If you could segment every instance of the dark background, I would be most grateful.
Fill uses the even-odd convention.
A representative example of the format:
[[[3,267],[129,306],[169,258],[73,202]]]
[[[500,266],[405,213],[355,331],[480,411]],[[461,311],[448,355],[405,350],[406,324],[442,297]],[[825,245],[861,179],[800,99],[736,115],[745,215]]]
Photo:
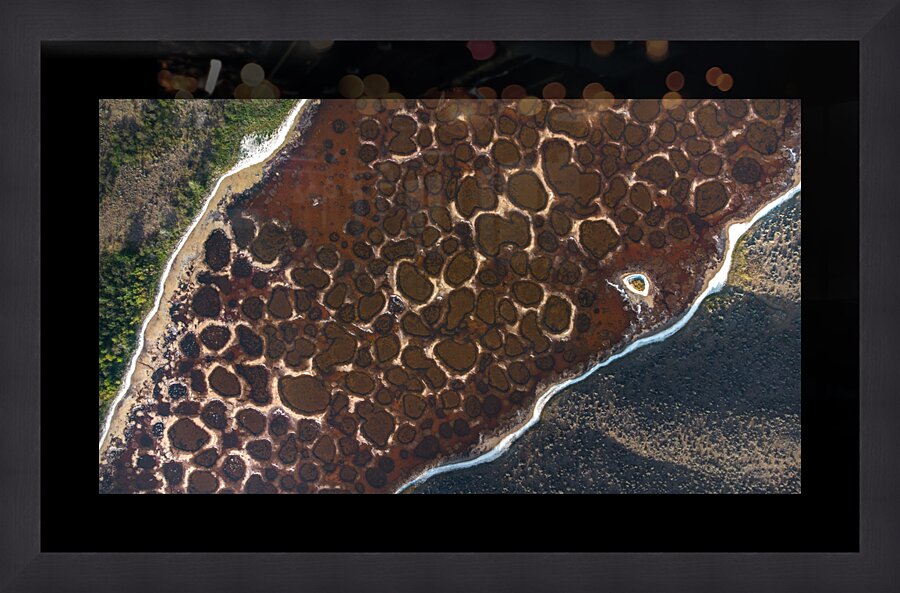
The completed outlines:
[[[44,43],[41,68],[42,280],[43,361],[42,420],[41,548],[43,552],[108,551],[659,551],[810,551],[858,551],[859,397],[859,171],[859,54],[857,42],[670,42],[667,59],[654,63],[646,59],[642,42],[619,43],[610,57],[595,56],[587,42],[499,42],[494,60],[474,62],[464,42],[338,42],[323,54],[292,56],[289,42],[243,43]],[[92,207],[97,167],[97,99],[172,97],[156,79],[162,67],[191,76],[204,75],[211,57],[223,60],[223,81],[236,80],[241,67],[252,60],[271,72],[287,52],[272,81],[284,97],[334,97],[338,80],[347,73],[381,73],[406,97],[418,97],[434,88],[521,85],[537,97],[546,83],[558,79],[576,98],[585,83],[599,81],[618,97],[660,97],[666,90],[663,80],[672,69],[685,73],[684,97],[777,97],[802,99],[804,164],[803,337],[803,493],[799,495],[710,495],[466,496],[440,501],[428,496],[308,497],[97,495],[93,449],[97,441],[91,391],[96,360],[92,348],[79,348],[79,334],[92,344],[96,332],[93,257],[72,255],[95,249],[96,210]],[[735,86],[725,94],[708,85],[702,77],[711,65],[733,74]]]
[[[586,83],[599,82],[619,98],[661,97],[666,91],[665,76],[675,69],[683,73],[687,82],[681,94],[686,97],[794,98],[819,99],[833,104],[839,101],[858,100],[858,50],[856,42],[725,42],[669,41],[666,56],[657,62],[648,58],[645,41],[618,41],[607,57],[593,52],[590,41],[499,41],[490,60],[475,60],[465,41],[336,41],[329,49],[316,51],[307,41],[228,42],[43,42],[42,46],[42,92],[64,93],[70,99],[76,92],[98,98],[171,98],[176,93],[157,82],[161,71],[203,80],[213,58],[222,61],[222,70],[212,96],[201,89],[194,92],[194,98],[233,98],[243,65],[257,62],[283,98],[339,98],[338,82],[346,73],[361,76],[378,73],[389,79],[391,90],[416,99],[435,89],[491,87],[499,93],[509,84],[523,85],[531,95],[540,96],[544,84],[560,81],[568,90],[567,98],[579,98]],[[715,65],[733,76],[734,86],[724,93],[705,82],[705,72]]]

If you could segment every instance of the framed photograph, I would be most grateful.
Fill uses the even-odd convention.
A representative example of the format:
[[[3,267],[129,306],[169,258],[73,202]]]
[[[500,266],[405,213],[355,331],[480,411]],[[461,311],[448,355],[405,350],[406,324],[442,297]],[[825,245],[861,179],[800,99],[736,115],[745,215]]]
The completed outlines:
[[[7,429],[4,433],[1,587],[16,591],[120,589],[130,587],[220,589],[304,586],[313,589],[596,589],[601,582],[613,590],[893,590],[897,585],[897,494],[895,374],[897,211],[890,201],[897,160],[895,97],[900,7],[865,1],[850,13],[826,2],[815,16],[789,2],[776,12],[738,6],[644,7],[447,5],[433,7],[313,5],[223,9],[219,6],[107,9],[99,3],[14,5],[4,7],[8,80],[17,81],[6,110],[4,238],[13,290],[5,291]],[[85,385],[97,365],[98,434]]]

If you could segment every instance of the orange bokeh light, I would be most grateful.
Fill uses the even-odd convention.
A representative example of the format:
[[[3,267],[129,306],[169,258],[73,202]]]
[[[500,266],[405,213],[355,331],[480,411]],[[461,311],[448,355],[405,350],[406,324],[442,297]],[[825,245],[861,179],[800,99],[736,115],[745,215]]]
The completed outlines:
[[[683,100],[681,96],[678,92],[674,91],[670,91],[665,94],[662,99],[662,104],[665,109],[669,110],[674,109],[680,105]]]
[[[525,116],[532,116],[539,112],[541,107],[541,102],[537,97],[527,96],[518,101],[517,109],[519,113]]]
[[[480,97],[486,99],[496,99],[498,96],[496,90],[490,87],[478,87],[477,92]]]
[[[646,56],[652,61],[660,61],[666,57],[668,53],[668,41],[660,40],[651,40],[645,42],[646,46]]]
[[[685,82],[685,78],[683,74],[679,71],[673,71],[668,74],[665,80],[666,87],[671,91],[680,91],[684,86]]]
[[[720,91],[725,92],[729,91],[733,86],[734,81],[732,75],[725,73],[718,77],[716,84],[716,86]]]
[[[708,84],[712,86],[716,86],[718,79],[723,73],[722,69],[718,67],[711,67],[707,72],[705,77]]]
[[[614,51],[615,47],[615,41],[607,41],[597,40],[590,42],[591,50],[596,54],[604,57],[610,55]]]
[[[564,85],[558,82],[551,82],[542,88],[542,96],[546,99],[563,99],[566,95],[566,89]]]
[[[501,93],[501,97],[504,99],[521,99],[527,96],[527,90],[523,86],[516,84],[512,84],[504,88]]]
[[[605,92],[605,88],[601,83],[597,82],[592,82],[585,86],[582,92],[582,97],[586,99],[592,99],[603,98],[598,95]]]

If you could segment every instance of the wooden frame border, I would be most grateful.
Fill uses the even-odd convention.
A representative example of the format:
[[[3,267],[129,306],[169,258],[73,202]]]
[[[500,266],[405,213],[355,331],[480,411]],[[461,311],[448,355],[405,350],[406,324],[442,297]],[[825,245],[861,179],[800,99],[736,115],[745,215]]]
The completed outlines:
[[[504,0],[491,4],[466,0],[423,6],[397,0],[337,2],[278,0],[262,3],[205,0],[191,3],[126,3],[103,0],[6,0],[0,8],[2,105],[0,112],[0,178],[4,179],[0,236],[4,277],[11,280],[0,293],[3,374],[0,378],[4,415],[15,420],[0,435],[0,587],[15,591],[74,590],[227,590],[253,576],[253,582],[283,589],[447,590],[676,591],[890,591],[900,583],[900,467],[893,456],[900,450],[900,364],[900,318],[897,305],[900,300],[900,204],[895,196],[900,183],[900,110],[895,106],[900,94],[900,7],[897,0],[742,2],[738,0],[699,0],[683,6],[649,0],[602,5],[584,0],[570,1],[564,11],[556,4],[529,0]],[[32,429],[40,424],[40,44],[42,40],[374,38],[394,39],[412,36],[421,39],[485,38],[740,39],[852,39],[860,42],[860,553],[846,554],[421,554],[416,556],[379,554],[277,554],[263,555],[173,554],[44,554],[40,552],[40,432]]]

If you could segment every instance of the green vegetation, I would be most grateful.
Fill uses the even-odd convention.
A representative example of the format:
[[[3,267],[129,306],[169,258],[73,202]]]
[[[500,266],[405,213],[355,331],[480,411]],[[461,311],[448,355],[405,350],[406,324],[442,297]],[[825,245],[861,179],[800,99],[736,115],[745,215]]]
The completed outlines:
[[[213,132],[211,167],[219,173],[227,171],[238,159],[241,139],[250,134],[268,136],[275,132],[293,107],[295,101],[265,100],[255,100],[251,101],[230,101],[225,103],[224,112],[224,124]]]
[[[728,273],[727,283],[734,286],[747,286],[750,281],[749,269],[747,259],[746,240],[750,234],[748,230],[738,241],[733,252],[732,258],[731,267]]]
[[[701,305],[705,312],[712,314],[721,313],[727,306],[732,299],[733,292],[734,288],[727,286],[722,290],[707,296],[704,300]]]
[[[99,191],[99,198],[101,202],[111,187],[120,170],[124,167],[141,163],[146,158],[152,158],[155,151],[168,149],[181,137],[181,131],[177,125],[178,115],[174,100],[143,101],[139,118],[127,118],[110,130],[102,145],[108,148],[104,152],[101,148]]]
[[[127,249],[117,252],[101,254],[99,265],[99,304],[100,316],[99,339],[99,384],[101,408],[100,413],[101,423],[109,402],[114,396],[135,346],[137,332],[146,313],[152,305],[158,279],[167,257],[170,242],[161,237],[136,251]]]
[[[170,197],[169,204],[175,204],[176,218],[174,225],[150,236],[138,246],[126,246],[117,251],[101,252],[99,259],[99,418],[101,428],[108,408],[118,389],[135,347],[142,321],[152,306],[161,272],[177,242],[197,212],[216,179],[235,164],[239,158],[241,140],[250,133],[266,137],[275,131],[293,107],[294,101],[224,101],[218,122],[206,122],[207,126],[213,125],[198,162],[190,163],[190,170],[179,172],[190,176],[183,192]],[[183,114],[179,114],[179,102],[169,100],[144,102],[138,117],[128,119],[110,131],[107,138],[101,140],[100,175],[100,203],[109,194],[120,171],[127,167],[136,167],[180,142],[191,141],[191,136],[183,128]]]

